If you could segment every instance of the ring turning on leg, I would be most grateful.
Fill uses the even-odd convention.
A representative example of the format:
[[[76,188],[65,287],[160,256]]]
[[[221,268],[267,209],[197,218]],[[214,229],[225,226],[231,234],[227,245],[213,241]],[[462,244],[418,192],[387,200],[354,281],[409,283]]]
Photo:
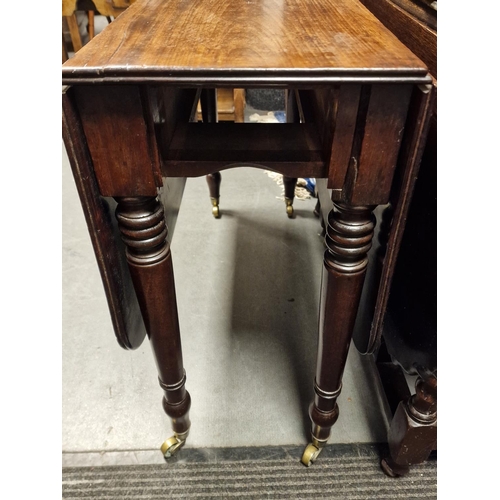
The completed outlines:
[[[116,217],[122,238],[126,246],[126,257],[137,297],[157,366],[160,384],[164,392],[163,403],[164,412],[171,418],[176,442],[168,442],[163,452],[165,456],[170,456],[183,445],[190,427],[189,410],[191,402],[189,394],[185,388],[186,376],[184,372],[179,327],[171,252],[167,239],[168,230],[165,221],[163,205],[156,197],[130,197],[117,199]]]
[[[305,451],[301,461],[307,466],[311,466],[330,436],[331,428],[337,420],[339,413],[337,402],[342,387],[341,383],[368,262],[367,253],[370,249],[375,225],[372,206],[353,206],[334,202],[334,208],[329,214],[325,240],[327,248],[324,257],[324,265],[322,281],[316,378],[314,384],[315,396],[309,412],[312,423],[312,442]]]

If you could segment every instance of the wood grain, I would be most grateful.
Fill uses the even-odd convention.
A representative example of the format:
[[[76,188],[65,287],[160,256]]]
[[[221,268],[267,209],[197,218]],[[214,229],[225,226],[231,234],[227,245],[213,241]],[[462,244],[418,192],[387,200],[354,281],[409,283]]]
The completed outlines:
[[[342,85],[339,90],[338,101],[335,120],[335,128],[332,140],[329,168],[329,183],[328,187],[341,192],[344,186],[345,179],[350,158],[358,109],[361,85]]]
[[[355,144],[351,156],[351,161],[347,175],[347,183],[345,195],[349,202],[356,205],[369,204],[375,205],[388,203],[401,140],[403,136],[404,127],[413,86],[407,85],[373,85],[370,90],[369,100],[366,117],[362,122],[362,132],[358,131],[356,135],[361,141],[359,152],[355,150]]]
[[[368,314],[359,317],[355,329],[353,339],[357,349],[362,353],[368,354],[373,352],[379,347],[388,299],[391,291],[391,284],[405,226],[414,187],[418,173],[431,119],[435,96],[434,88],[426,89],[415,87],[413,92],[403,139],[398,160],[398,167],[394,181],[390,200],[394,208],[394,213],[388,240],[386,253],[376,296],[376,303],[373,308],[373,315]],[[367,306],[367,310],[372,307]]]
[[[86,143],[83,130],[76,109],[73,96],[73,89],[69,89],[63,96],[63,137],[94,250],[107,299],[111,318],[117,340],[120,346],[126,349],[135,349],[140,346],[146,335],[145,327],[124,255],[123,246],[120,239],[117,235],[115,218],[111,215],[115,204],[112,199],[110,204],[100,195],[89,152]]]
[[[305,76],[310,77],[366,77],[368,72],[371,76],[425,78],[427,71],[424,64],[410,51],[357,0],[255,0],[247,2],[228,0],[196,2],[185,0],[138,0],[63,66],[63,82],[69,84],[85,80],[127,82],[139,77],[144,82],[178,80],[181,76],[194,83],[197,77],[218,77],[232,77],[242,81],[270,81],[274,78],[287,76],[298,81]]]
[[[86,87],[75,87],[75,96],[93,163],[101,194],[105,196],[142,195],[156,195],[156,188],[162,185],[158,154],[155,141],[149,114],[145,112],[139,88],[135,86],[126,86]]]
[[[263,168],[269,168],[292,177],[301,172],[301,176],[326,177],[326,172],[321,143],[317,134],[315,124],[238,124],[223,122],[203,124],[199,123],[179,124],[169,145],[162,149],[162,172],[165,177],[181,175],[188,177],[194,177],[211,173],[221,169],[233,167],[237,164],[242,165],[250,165]]]

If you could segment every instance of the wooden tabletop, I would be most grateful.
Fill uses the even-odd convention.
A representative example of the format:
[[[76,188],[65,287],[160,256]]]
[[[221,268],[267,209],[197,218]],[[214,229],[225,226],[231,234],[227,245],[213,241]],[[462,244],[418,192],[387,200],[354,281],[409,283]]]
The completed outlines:
[[[138,0],[73,57],[63,65],[63,84],[150,82],[229,85],[234,81],[243,84],[269,85],[285,83],[352,81],[428,81],[426,66],[412,53],[357,0]]]

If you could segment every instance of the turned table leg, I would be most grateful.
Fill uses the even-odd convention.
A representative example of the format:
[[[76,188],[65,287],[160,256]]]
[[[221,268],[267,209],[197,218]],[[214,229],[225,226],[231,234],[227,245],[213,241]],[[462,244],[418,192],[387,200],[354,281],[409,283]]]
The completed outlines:
[[[338,418],[339,412],[337,401],[342,385],[342,377],[346,362],[368,262],[367,253],[370,249],[375,225],[375,219],[372,213],[374,206],[351,206],[341,203],[334,203],[334,207],[329,215],[325,241],[328,248],[325,252],[322,282],[319,327],[319,337],[316,374],[314,385],[315,395],[314,400],[310,407],[309,413],[312,423],[312,443],[307,446],[302,457],[302,463],[308,467],[312,464],[330,437],[331,428]]]
[[[185,389],[186,376],[183,365],[172,261],[170,247],[166,239],[168,231],[165,221],[163,205],[156,197],[121,197],[117,199],[116,216],[122,239],[126,246],[126,257],[151,345],[156,361],[160,385],[164,392],[163,403],[164,412],[171,418],[174,435],[162,445],[162,451],[166,458],[175,453],[184,443],[189,432],[190,422],[188,414],[191,402],[189,393]]]

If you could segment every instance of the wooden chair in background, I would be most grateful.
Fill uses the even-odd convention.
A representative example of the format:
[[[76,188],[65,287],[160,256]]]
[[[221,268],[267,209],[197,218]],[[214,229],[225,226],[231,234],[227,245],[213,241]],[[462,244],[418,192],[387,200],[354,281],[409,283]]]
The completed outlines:
[[[87,13],[88,21],[87,30],[90,41],[95,35],[95,15],[103,15],[110,21],[118,16],[136,0],[62,0],[63,35],[62,60],[63,64],[69,57],[69,52],[64,33],[68,32],[71,40],[72,50],[75,53],[82,48],[83,44],[76,16],[76,11],[83,11]]]
[[[63,32],[62,37],[62,63],[66,62],[69,58],[69,52],[65,34],[68,33],[71,40],[71,48],[74,53],[78,52],[84,45],[80,32],[76,15],[77,10],[86,12],[88,20],[87,29],[89,42],[95,35],[95,14],[106,16],[109,22],[136,1],[134,0],[62,0],[62,9]],[[213,91],[210,95],[203,95],[205,114],[202,110],[201,99],[198,104],[197,113],[198,121],[210,122],[217,121],[232,121],[238,123],[244,123],[245,95],[245,89],[239,89],[221,88]],[[219,172],[206,176],[209,187],[213,214],[216,218],[220,217],[219,204],[221,176]],[[295,185],[291,188],[294,192]]]
[[[88,22],[87,28],[89,41],[95,37],[95,14],[106,16],[109,23],[136,1],[134,0],[70,0],[63,0],[62,5],[63,26],[62,49],[62,63],[69,59],[69,52],[64,33],[67,29],[70,35],[72,48],[74,53],[80,50],[84,44],[81,37],[76,15],[77,10],[87,12]],[[245,97],[245,89],[220,88],[202,94],[197,110],[197,120],[205,122],[230,121],[237,123],[244,123]],[[220,195],[221,175],[219,171],[206,176],[209,188],[213,216],[219,219],[220,215],[219,203]],[[297,182],[296,178],[284,177],[285,199],[287,217],[293,217],[293,204],[295,189]]]

